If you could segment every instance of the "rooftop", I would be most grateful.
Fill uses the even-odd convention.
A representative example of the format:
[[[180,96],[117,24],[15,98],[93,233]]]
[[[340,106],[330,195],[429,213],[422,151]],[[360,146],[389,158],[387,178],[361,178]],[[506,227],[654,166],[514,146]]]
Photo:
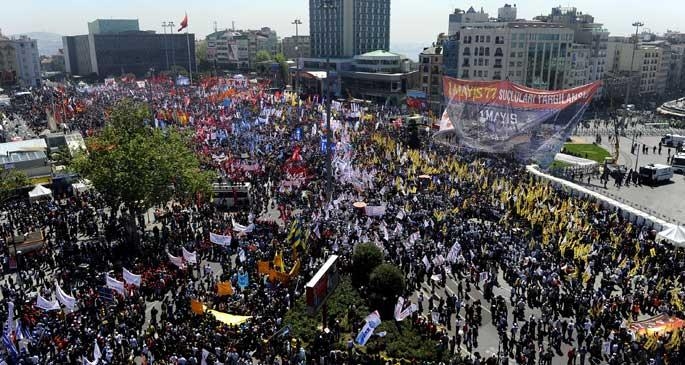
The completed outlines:
[[[361,57],[402,57],[402,55],[382,50],[377,50],[369,52],[359,55]]]

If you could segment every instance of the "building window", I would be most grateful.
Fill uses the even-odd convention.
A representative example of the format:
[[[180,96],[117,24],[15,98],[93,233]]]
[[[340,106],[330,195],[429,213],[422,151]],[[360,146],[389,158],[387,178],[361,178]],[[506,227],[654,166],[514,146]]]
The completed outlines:
[[[487,37],[486,35],[486,43],[490,43],[491,39],[492,38],[488,35]]]
[[[428,57],[423,57],[422,59],[422,63],[430,63],[430,61]]]
[[[485,50],[485,56],[489,56],[490,55],[489,48],[490,47],[486,47]]]
[[[465,78],[469,78],[469,70],[463,70],[462,73],[462,78],[467,79]]]
[[[464,56],[470,56],[470,49],[469,47],[465,47],[463,53]]]

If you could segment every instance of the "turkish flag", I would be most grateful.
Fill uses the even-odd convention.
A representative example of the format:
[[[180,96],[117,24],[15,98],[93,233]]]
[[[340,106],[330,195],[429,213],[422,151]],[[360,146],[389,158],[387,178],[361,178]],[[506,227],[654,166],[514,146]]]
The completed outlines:
[[[188,18],[187,13],[186,13],[183,19],[180,24],[180,28],[178,29],[178,33],[179,32],[188,27]]]

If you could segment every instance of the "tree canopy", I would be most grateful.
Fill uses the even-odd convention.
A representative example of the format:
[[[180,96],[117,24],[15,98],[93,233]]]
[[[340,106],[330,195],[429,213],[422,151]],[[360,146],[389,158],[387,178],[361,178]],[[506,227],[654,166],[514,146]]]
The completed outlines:
[[[272,58],[272,56],[268,51],[264,50],[259,50],[255,55],[255,60],[257,63],[271,60]]]
[[[352,263],[353,267],[353,281],[356,286],[366,286],[369,280],[369,276],[374,269],[383,262],[383,254],[379,248],[373,244],[365,243],[356,246],[353,253]]]
[[[86,140],[89,152],[77,155],[72,162],[72,168],[84,177],[92,181],[95,188],[102,193],[110,206],[117,209],[123,203],[126,207],[138,210],[167,202],[171,199],[192,199],[196,193],[210,193],[213,173],[200,170],[199,160],[190,147],[190,137],[173,128],[159,129],[147,126],[145,122],[151,120],[147,105],[129,100],[123,100],[112,109],[107,125],[99,134]]]
[[[17,189],[28,186],[30,182],[26,174],[22,171],[14,169],[0,169],[0,203],[6,200],[14,195]]]

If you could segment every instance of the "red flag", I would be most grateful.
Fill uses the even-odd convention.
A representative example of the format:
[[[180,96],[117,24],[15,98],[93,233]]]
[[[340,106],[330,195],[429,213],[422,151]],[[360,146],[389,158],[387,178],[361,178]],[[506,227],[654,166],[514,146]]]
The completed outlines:
[[[178,33],[179,32],[188,27],[188,18],[187,13],[186,13],[183,19],[180,24],[180,28],[178,29]]]

